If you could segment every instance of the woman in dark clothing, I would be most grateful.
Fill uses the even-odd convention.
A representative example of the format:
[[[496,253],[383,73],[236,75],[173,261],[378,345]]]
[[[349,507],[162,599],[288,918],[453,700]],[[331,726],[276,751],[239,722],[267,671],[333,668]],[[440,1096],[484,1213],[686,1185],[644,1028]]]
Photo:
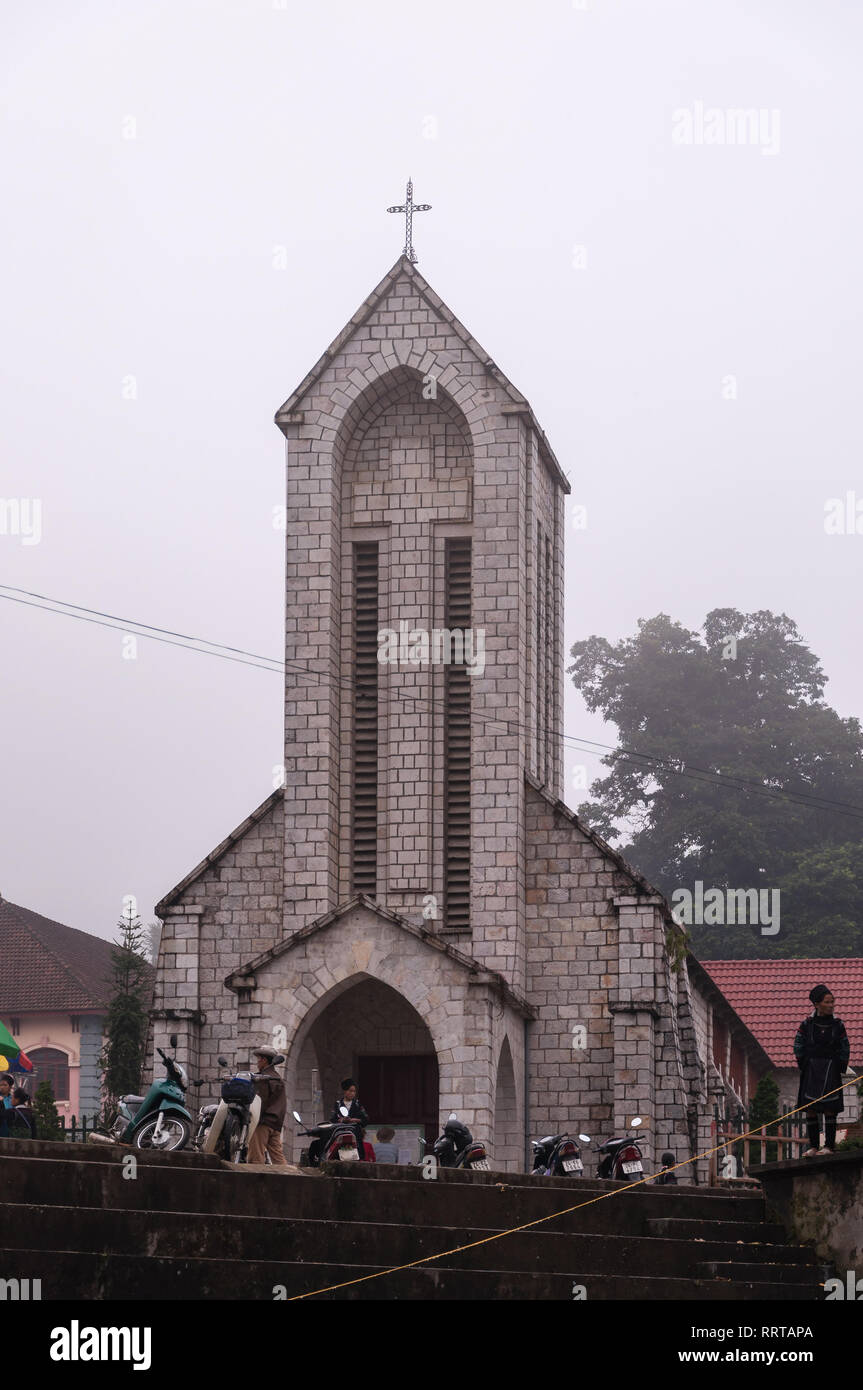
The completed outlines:
[[[807,1130],[810,1147],[803,1157],[814,1157],[819,1153],[820,1114],[825,1114],[825,1148],[832,1153],[835,1149],[836,1117],[844,1108],[844,1091],[835,1089],[841,1085],[841,1077],[848,1067],[850,1056],[850,1045],[844,1025],[834,1014],[835,999],[828,987],[822,984],[814,987],[809,996],[815,1012],[801,1023],[794,1040],[794,1054],[801,1072],[797,1105],[806,1107]]]
[[[30,1139],[36,1137],[36,1128],[35,1119],[30,1103],[30,1096],[22,1087],[15,1087],[12,1096],[13,1103],[12,1108],[6,1111],[9,1137],[21,1139]]]
[[[341,1081],[342,1098],[334,1103],[330,1122],[336,1122],[346,1119],[341,1114],[341,1106],[347,1107],[349,1113],[346,1122],[352,1124],[357,1138],[357,1145],[360,1158],[365,1159],[361,1131],[370,1125],[368,1114],[357,1099],[357,1087],[353,1078],[349,1077]]]

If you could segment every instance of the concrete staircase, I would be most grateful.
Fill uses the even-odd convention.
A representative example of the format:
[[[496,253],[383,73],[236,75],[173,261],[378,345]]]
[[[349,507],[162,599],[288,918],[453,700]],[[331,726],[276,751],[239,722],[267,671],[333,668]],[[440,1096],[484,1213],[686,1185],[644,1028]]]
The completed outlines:
[[[319,1296],[340,1299],[546,1299],[572,1301],[574,1285],[584,1286],[587,1300],[820,1300],[828,1273],[808,1248],[787,1244],[781,1227],[767,1223],[762,1195],[683,1186],[623,1189],[621,1183],[443,1171],[436,1180],[423,1179],[418,1169],[358,1164],[332,1165],[328,1171],[229,1168],[214,1157],[193,1154],[137,1155],[137,1177],[122,1176],[130,1150],[117,1147],[0,1140],[0,1278],[41,1279],[42,1299],[267,1299],[308,1293],[376,1273],[382,1276]],[[466,1250],[455,1249],[547,1215],[543,1224]],[[445,1252],[427,1266],[387,1273],[382,1271]],[[604,1194],[614,1194],[561,1216],[553,1213]]]

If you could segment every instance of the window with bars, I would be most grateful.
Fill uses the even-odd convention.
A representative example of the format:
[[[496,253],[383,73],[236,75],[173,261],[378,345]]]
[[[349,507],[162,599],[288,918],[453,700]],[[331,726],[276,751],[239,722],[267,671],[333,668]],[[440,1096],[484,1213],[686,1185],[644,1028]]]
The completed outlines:
[[[445,896],[444,907],[444,928],[451,931],[468,931],[470,924],[470,787],[471,765],[471,678],[464,663],[446,665],[445,672],[444,752],[444,818],[443,835]],[[453,538],[445,541],[445,626],[451,631],[458,629],[465,631],[471,627],[471,539]]]
[[[377,542],[363,542],[354,544],[354,711],[352,810],[352,891],[375,897],[377,890],[379,699],[378,631],[379,627],[379,548]]]

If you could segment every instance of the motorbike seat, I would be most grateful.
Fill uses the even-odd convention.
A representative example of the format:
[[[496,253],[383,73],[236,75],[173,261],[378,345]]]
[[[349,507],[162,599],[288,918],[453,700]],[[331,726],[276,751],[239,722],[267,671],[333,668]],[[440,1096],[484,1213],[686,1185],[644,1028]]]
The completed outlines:
[[[144,1096],[140,1095],[128,1094],[120,1097],[120,1102],[132,1105],[138,1105],[142,1104],[144,1100]]]

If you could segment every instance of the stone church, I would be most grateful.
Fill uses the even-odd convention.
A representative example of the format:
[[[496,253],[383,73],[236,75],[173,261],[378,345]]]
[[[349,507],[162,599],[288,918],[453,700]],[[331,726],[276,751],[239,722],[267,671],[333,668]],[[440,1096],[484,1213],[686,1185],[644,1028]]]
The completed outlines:
[[[665,900],[562,802],[564,501],[569,483],[527,401],[403,254],[274,417],[287,442],[285,746],[283,783],[156,907],[163,924],[153,1019],[154,1046],[176,1031],[192,1076],[216,1077],[219,1052],[240,1061],[264,1041],[283,1050],[289,1105],[309,1117],[332,1106],[341,1076],[353,1074],[374,1124],[419,1125],[431,1137],[451,1109],[488,1145],[494,1168],[523,1170],[529,1139],[566,1128],[605,1138],[641,1113],[649,1164],[668,1148],[681,1160],[708,1146],[713,1104],[724,1083],[710,1057],[710,1004],[682,957],[682,939]]]

